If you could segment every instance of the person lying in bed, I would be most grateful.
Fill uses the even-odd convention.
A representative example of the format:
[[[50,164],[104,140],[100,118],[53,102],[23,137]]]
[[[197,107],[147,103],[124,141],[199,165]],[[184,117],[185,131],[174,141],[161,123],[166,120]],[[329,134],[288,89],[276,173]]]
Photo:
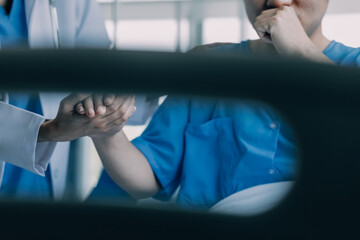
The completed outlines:
[[[147,128],[141,136],[130,143],[122,131],[115,134],[92,137],[106,170],[117,184],[135,198],[153,197],[163,200],[168,200],[179,186],[178,203],[183,206],[191,206],[207,209],[226,197],[248,188],[264,184],[295,180],[296,173],[297,158],[297,150],[291,129],[271,108],[254,102],[246,101],[232,102],[191,99],[182,99],[169,96],[158,110]],[[300,57],[324,63],[346,65],[360,65],[359,50],[347,47],[340,43],[328,40],[322,33],[322,22],[329,0],[245,0],[247,14],[260,39],[215,47],[210,51],[264,53],[289,57]]]

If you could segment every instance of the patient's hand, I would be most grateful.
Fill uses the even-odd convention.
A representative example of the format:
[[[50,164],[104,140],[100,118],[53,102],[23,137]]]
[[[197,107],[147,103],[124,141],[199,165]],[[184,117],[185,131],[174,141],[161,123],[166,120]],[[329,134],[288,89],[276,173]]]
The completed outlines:
[[[299,18],[296,13],[295,9],[289,6],[285,6],[283,7],[270,9],[270,10],[263,11],[261,15],[257,17],[255,22],[254,27],[262,41],[272,43],[280,55],[292,55],[297,54],[302,51],[302,47],[312,44],[310,39],[304,29]]]
[[[75,106],[80,102],[84,102],[88,98],[92,99],[92,95],[88,94],[71,94],[61,102],[57,117],[44,123],[40,128],[38,140],[39,142],[46,141],[70,141],[80,137],[87,136],[94,137],[106,135],[111,135],[119,132],[136,109],[135,106],[135,100],[134,96],[116,96],[111,104],[107,106],[106,111],[99,115],[89,117],[85,114],[81,115],[75,110]]]
[[[106,112],[108,107],[111,109],[117,109],[116,105],[118,105],[121,103],[122,95],[118,96],[114,94],[93,94],[88,97],[82,101],[76,104],[75,108],[78,113],[82,115],[85,114],[90,118],[94,117],[98,115],[104,115]]]
[[[262,12],[256,19],[254,26],[261,40],[273,44],[279,54],[283,56],[297,56],[306,58],[317,61],[332,63],[312,41],[306,32],[294,8],[290,6],[282,6],[284,7],[270,9]]]

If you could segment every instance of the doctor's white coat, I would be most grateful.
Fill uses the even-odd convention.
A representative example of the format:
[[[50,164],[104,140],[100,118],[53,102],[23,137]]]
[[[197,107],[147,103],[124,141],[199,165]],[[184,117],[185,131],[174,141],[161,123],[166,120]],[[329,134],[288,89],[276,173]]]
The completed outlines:
[[[13,164],[40,175],[43,175],[50,161],[53,192],[54,198],[58,200],[62,198],[65,190],[66,176],[68,163],[69,147],[69,142],[59,143],[49,142],[41,143],[37,143],[37,136],[40,125],[47,119],[55,118],[60,102],[67,94],[58,94],[40,93],[40,98],[44,115],[42,116],[17,108],[6,103],[6,98],[4,102],[0,102],[0,184],[3,176],[5,162]],[[102,14],[98,5],[95,0],[57,0],[56,5],[58,15],[59,33],[60,44],[62,48],[73,48],[77,47],[86,48],[109,48],[110,42],[107,35]],[[28,41],[31,48],[55,48],[54,43],[49,4],[49,0],[25,0],[26,17],[28,26]]]

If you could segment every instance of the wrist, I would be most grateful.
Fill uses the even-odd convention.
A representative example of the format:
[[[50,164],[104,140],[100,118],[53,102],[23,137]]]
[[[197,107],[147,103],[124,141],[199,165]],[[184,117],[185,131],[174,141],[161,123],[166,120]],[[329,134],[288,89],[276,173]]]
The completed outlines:
[[[310,41],[302,45],[302,49],[301,47],[298,52],[300,56],[306,58],[310,58],[316,53],[320,51],[317,47],[316,47],[317,46]]]
[[[332,64],[334,64],[323,52],[322,50],[318,48],[315,44],[311,42],[311,44],[307,45],[307,47],[303,49],[303,50],[301,53],[301,57],[302,57],[309,60],[321,63]]]
[[[115,134],[98,134],[90,136],[93,141],[95,142],[104,143],[111,142],[114,137]]]
[[[94,135],[90,136],[94,143],[103,144],[101,145],[106,145],[113,142],[117,139],[119,135],[124,135],[123,130],[120,131],[115,133],[109,134],[111,133],[106,133]]]
[[[58,127],[55,121],[53,120],[46,120],[40,127],[38,135],[38,142],[57,141],[56,137],[57,135],[57,131]]]

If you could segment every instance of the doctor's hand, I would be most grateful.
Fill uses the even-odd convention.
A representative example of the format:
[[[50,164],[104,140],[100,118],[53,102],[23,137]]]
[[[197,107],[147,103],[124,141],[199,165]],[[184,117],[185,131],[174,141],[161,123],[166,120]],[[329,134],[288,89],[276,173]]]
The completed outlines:
[[[324,61],[322,62],[332,63],[312,41],[307,34],[294,8],[290,6],[282,6],[284,7],[275,8],[263,11],[255,20],[254,27],[261,40],[265,42],[272,43],[279,55],[286,57],[294,56],[303,57],[311,60]]]
[[[38,142],[51,141],[61,142],[66,141],[70,141],[85,136],[95,137],[102,136],[112,135],[122,130],[123,127],[129,118],[134,112],[136,110],[135,106],[135,98],[132,96],[123,96],[121,103],[117,108],[108,108],[104,114],[90,118],[86,115],[81,115],[77,113],[74,107],[77,103],[81,102],[91,96],[90,94],[71,94],[61,102],[58,113],[55,119],[47,121],[41,125],[38,138]]]

